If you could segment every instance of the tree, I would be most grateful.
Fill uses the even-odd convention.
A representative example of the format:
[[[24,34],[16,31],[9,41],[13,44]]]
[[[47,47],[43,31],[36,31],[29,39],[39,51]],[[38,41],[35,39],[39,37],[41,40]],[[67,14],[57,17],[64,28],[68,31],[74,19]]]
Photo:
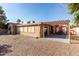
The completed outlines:
[[[4,28],[6,22],[5,22],[7,18],[4,11],[0,5],[0,28]]]
[[[69,13],[73,15],[74,17],[74,24],[79,25],[79,3],[72,3],[68,4]]]
[[[17,19],[17,23],[20,24],[21,22],[21,20],[19,19]]]
[[[31,21],[27,21],[28,25],[30,22]]]
[[[35,23],[35,21],[32,22]]]
[[[27,21],[28,25],[30,23],[35,23],[35,21]]]

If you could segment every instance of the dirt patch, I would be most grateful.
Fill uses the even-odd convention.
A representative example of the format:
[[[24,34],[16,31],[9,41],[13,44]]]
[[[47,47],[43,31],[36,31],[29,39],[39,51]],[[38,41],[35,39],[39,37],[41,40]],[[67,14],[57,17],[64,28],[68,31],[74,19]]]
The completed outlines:
[[[10,50],[13,50],[11,52],[7,53],[3,54],[5,55],[14,56],[66,56],[75,55],[79,55],[79,44],[69,44],[58,42],[51,40],[47,40],[43,38],[43,39],[38,38],[40,39],[38,39],[30,37],[18,35],[4,35],[0,36],[0,45],[7,44],[5,45],[10,45],[10,47],[11,45]]]

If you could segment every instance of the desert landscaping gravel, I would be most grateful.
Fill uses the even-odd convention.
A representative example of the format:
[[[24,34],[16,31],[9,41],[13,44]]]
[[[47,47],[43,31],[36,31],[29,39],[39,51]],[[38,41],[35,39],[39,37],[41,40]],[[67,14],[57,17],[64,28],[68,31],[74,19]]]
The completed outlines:
[[[79,55],[79,44],[71,44],[63,43],[51,40],[47,40],[44,38],[38,38],[38,39],[30,37],[19,35],[0,35],[0,55],[11,56],[70,56],[75,55],[73,56]]]

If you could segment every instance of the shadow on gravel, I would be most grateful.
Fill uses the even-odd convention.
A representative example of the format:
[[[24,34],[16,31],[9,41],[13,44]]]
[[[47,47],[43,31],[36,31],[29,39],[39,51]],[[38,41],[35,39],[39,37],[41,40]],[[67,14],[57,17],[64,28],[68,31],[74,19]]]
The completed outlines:
[[[2,56],[8,53],[12,52],[11,47],[13,46],[5,44],[4,45],[0,45],[0,56]]]

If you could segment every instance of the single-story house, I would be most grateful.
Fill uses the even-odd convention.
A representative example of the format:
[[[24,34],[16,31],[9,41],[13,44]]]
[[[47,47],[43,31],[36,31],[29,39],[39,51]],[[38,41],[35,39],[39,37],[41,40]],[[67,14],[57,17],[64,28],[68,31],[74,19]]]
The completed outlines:
[[[49,36],[52,34],[53,37],[54,35],[61,35],[62,36],[62,35],[65,35],[67,40],[68,39],[69,40],[70,39],[70,32],[69,32],[70,26],[69,23],[71,22],[68,20],[51,21],[51,22],[39,22],[40,23],[18,24],[16,26],[14,25],[15,26],[9,25],[9,28],[10,28],[10,26],[11,26],[12,29],[11,30],[17,32],[18,34],[21,34],[21,35],[31,36],[31,37],[41,37],[41,38],[44,38],[44,37]],[[17,28],[15,29],[15,28]],[[13,27],[13,28],[12,27]],[[16,29],[17,29],[17,30]]]

